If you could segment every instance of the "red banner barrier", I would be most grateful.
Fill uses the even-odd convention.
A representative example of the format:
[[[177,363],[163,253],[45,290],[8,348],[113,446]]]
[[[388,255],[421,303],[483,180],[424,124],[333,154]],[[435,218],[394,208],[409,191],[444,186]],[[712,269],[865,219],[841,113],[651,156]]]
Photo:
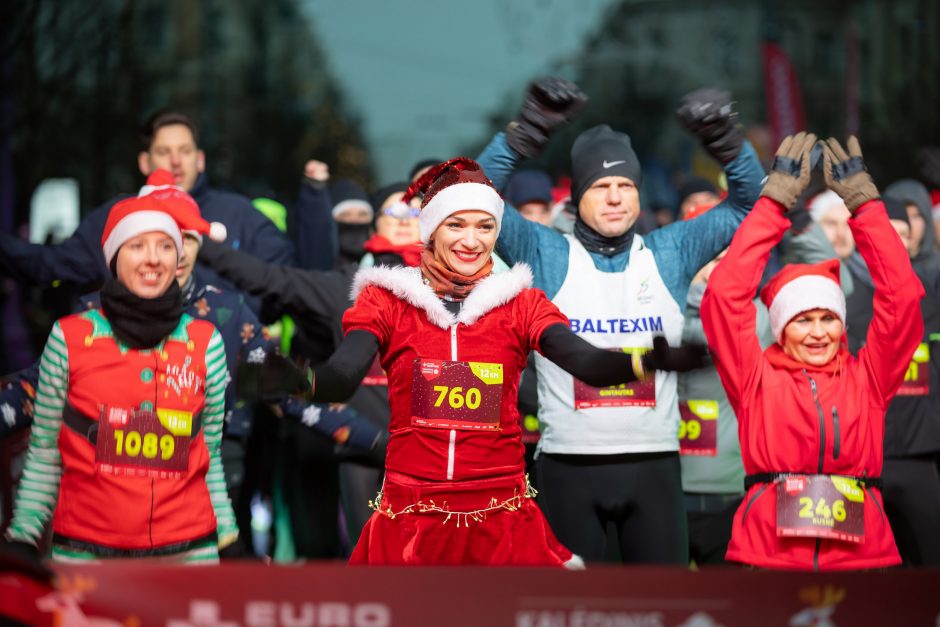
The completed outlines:
[[[766,41],[762,46],[763,75],[768,121],[773,136],[771,145],[776,146],[787,136],[806,129],[801,92],[798,78],[787,54],[779,45]]]
[[[128,562],[97,566],[59,567],[59,590],[43,589],[13,575],[0,575],[0,614],[17,617],[26,624],[110,626],[223,627],[364,627],[444,625],[503,625],[519,627],[733,627],[739,625],[940,625],[940,571],[823,574],[750,571],[729,567],[698,572],[660,567],[639,568],[597,567],[581,572],[520,568],[369,568],[327,564],[270,567],[258,564],[229,564],[217,567],[170,567]]]

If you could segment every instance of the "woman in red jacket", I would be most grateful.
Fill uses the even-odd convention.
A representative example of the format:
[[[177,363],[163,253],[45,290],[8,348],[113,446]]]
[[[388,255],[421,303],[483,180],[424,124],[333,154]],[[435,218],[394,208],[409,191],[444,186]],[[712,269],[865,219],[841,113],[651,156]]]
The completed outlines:
[[[538,350],[593,386],[605,386],[634,381],[655,369],[686,369],[701,362],[701,348],[671,348],[659,337],[652,351],[643,355],[597,349],[573,334],[564,315],[539,290],[531,289],[531,270],[522,264],[503,274],[492,274],[492,255],[503,212],[503,201],[475,162],[462,158],[439,164],[410,187],[404,202],[417,193],[424,194],[419,223],[424,249],[419,268],[369,268],[358,273],[353,290],[359,296],[344,318],[345,338],[330,361],[315,370],[315,401],[343,400],[353,392],[377,354],[388,377],[391,415],[384,484],[350,561],[354,564],[466,564],[576,566],[581,561],[558,543],[534,501],[526,476],[517,401],[518,381],[530,350]]]
[[[865,345],[855,357],[847,351],[845,337],[845,302],[840,287],[837,260],[810,266],[787,266],[767,284],[761,295],[770,310],[771,324],[778,342],[762,353],[757,340],[752,299],[771,251],[791,224],[784,215],[806,188],[810,175],[810,152],[817,140],[813,134],[801,133],[783,140],[761,198],[742,224],[722,262],[712,274],[700,311],[709,345],[737,418],[748,493],[736,514],[727,560],[767,568],[827,570],[880,568],[901,563],[884,510],[880,489],[885,409],[901,383],[909,361],[923,333],[919,302],[924,293],[865,168],[856,138],[848,138],[848,154],[834,138],[823,143],[825,183],[842,197],[853,216],[849,222],[859,251],[869,267],[875,285],[874,314]]]

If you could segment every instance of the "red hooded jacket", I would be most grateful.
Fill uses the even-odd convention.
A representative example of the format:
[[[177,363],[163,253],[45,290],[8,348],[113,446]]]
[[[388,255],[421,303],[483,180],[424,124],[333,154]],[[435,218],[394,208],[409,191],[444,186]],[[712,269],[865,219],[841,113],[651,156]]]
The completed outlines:
[[[781,472],[879,477],[882,469],[885,409],[901,383],[911,357],[924,333],[919,303],[924,291],[879,199],[863,204],[849,222],[859,251],[869,267],[875,285],[874,314],[865,345],[856,358],[842,349],[837,368],[802,367],[774,345],[763,354],[757,339],[752,301],[771,251],[791,224],[783,215],[783,206],[763,196],[741,225],[726,256],[711,275],[701,308],[703,325],[719,374],[738,419],[743,462],[748,475]],[[835,540],[800,537],[778,537],[776,527],[777,494],[772,482],[752,485],[735,516],[727,560],[771,568],[832,570],[877,568],[899,564],[900,560],[884,510],[879,488],[866,487],[864,505],[864,541],[858,544]]]

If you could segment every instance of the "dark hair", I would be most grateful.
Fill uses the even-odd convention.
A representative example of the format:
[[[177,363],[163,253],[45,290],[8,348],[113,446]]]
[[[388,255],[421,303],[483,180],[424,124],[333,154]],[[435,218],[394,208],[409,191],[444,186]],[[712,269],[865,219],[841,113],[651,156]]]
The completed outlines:
[[[151,147],[154,137],[158,130],[166,126],[181,124],[187,127],[193,135],[194,142],[198,147],[198,130],[193,120],[186,114],[176,111],[163,109],[157,111],[148,118],[141,129],[140,138],[143,150],[148,151]]]

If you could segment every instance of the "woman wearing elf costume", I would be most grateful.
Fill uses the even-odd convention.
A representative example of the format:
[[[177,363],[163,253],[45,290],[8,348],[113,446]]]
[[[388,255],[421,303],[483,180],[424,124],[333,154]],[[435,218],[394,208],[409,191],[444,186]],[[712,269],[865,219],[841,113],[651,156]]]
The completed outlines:
[[[388,376],[391,413],[384,485],[351,559],[352,564],[467,564],[576,566],[581,561],[557,541],[535,503],[524,470],[524,452],[516,403],[519,378],[530,350],[537,350],[592,385],[605,386],[636,381],[655,369],[686,370],[701,363],[702,347],[671,348],[659,337],[652,352],[634,355],[597,349],[570,332],[567,319],[539,290],[531,289],[530,268],[519,264],[507,273],[492,274],[492,255],[503,212],[503,201],[476,162],[461,157],[436,166],[408,188],[404,202],[419,193],[424,195],[419,220],[423,252],[419,268],[369,268],[359,272],[353,286],[357,301],[344,317],[345,338],[330,360],[315,371],[314,400],[342,400],[353,392],[377,353]]]
[[[182,294],[176,279],[179,257],[183,255],[182,230],[191,231],[224,240],[224,226],[203,221],[194,202],[169,189],[116,203],[110,211],[102,237],[103,253],[113,276],[101,289],[101,308],[61,318],[55,323],[41,358],[33,428],[6,549],[39,556],[35,548],[52,518],[52,558],[61,561],[82,561],[111,558],[160,558],[191,562],[210,562],[218,560],[218,550],[237,539],[237,529],[226,490],[219,450],[223,426],[224,392],[228,376],[222,338],[212,323],[185,315]]]
[[[753,298],[771,250],[791,225],[783,212],[793,207],[809,182],[815,135],[801,133],[782,142],[761,198],[738,230],[725,257],[711,275],[701,308],[701,316],[714,360],[738,420],[747,494],[736,514],[726,559],[759,567],[812,570],[869,569],[901,563],[884,510],[880,491],[885,409],[899,387],[924,330],[919,304],[924,292],[865,167],[857,139],[849,137],[846,150],[833,138],[822,144],[826,185],[841,196],[853,216],[848,222],[875,285],[874,313],[864,347],[853,357],[846,348],[844,295],[839,288],[839,262],[834,260],[814,265],[786,265],[766,286],[760,295],[768,308],[776,344],[762,352],[756,336]]]

